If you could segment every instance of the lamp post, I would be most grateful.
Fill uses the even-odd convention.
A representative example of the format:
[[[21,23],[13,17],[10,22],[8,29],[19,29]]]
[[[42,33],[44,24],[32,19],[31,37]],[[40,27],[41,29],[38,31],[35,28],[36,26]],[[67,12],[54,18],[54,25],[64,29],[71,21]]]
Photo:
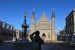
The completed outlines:
[[[24,20],[22,26],[22,39],[25,39],[27,36],[27,28],[30,26],[28,25],[27,25],[26,21],[27,23],[26,18],[27,15],[25,11],[24,16]]]

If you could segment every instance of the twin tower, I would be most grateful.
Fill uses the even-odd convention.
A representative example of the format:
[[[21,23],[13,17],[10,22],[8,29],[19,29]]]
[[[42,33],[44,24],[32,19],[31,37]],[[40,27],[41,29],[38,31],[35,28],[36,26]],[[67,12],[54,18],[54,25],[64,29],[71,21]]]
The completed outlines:
[[[40,37],[43,38],[42,35],[45,34],[46,36],[45,37],[45,41],[56,40],[55,27],[55,14],[53,9],[51,19],[51,21],[52,19],[51,24],[47,18],[45,13],[43,11],[43,13],[38,23],[36,25],[36,20],[37,18],[35,16],[35,12],[33,8],[31,19],[32,20],[32,24],[31,33],[35,32],[37,30],[41,31],[40,32]]]

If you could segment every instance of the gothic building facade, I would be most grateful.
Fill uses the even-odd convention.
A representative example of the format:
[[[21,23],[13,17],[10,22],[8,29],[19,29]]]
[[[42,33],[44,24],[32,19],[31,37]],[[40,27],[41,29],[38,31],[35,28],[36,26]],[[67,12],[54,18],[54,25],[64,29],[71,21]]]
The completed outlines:
[[[39,21],[37,25],[36,23],[36,19],[37,19],[35,16],[35,11],[33,10],[31,18],[32,18],[32,24],[31,33],[35,32],[37,30],[41,31],[40,32],[40,37],[43,38],[42,34],[43,35],[45,35],[44,41],[45,40],[56,40],[55,27],[55,16],[54,11],[53,9],[51,18],[52,22],[50,23],[46,16],[47,15],[43,12],[42,16]]]

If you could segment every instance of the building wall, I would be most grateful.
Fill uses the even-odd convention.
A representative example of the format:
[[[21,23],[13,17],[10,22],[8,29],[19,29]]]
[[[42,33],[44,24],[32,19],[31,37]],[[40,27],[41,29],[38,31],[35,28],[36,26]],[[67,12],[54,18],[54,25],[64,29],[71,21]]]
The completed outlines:
[[[19,40],[23,37],[21,37],[22,35],[20,30],[19,30],[15,30],[16,34],[16,39]]]
[[[0,25],[0,36],[2,36],[2,33],[1,35],[2,31],[2,25]]]
[[[13,38],[13,34],[15,34],[15,30],[11,27],[13,26],[5,22],[1,21],[0,22],[0,28],[1,32],[0,30],[0,35],[3,39],[4,40],[12,40]],[[9,26],[8,27],[8,25],[9,25]],[[11,28],[12,28],[12,29],[11,30]]]
[[[2,38],[5,40],[12,40],[13,38],[13,34],[15,34],[15,31],[10,30],[6,29],[3,28],[2,31]]]
[[[53,26],[51,26],[51,23],[48,20],[46,16],[45,13],[42,14],[42,17],[40,19],[37,25],[35,24],[36,25],[36,30],[39,30],[40,31],[40,35],[42,39],[42,34],[45,33],[46,37],[45,37],[45,40],[49,40],[50,41],[50,40],[56,40],[56,35],[54,31],[55,31],[55,25],[52,24]],[[53,28],[53,35],[51,31],[52,29],[51,28]],[[55,19],[52,19],[54,23],[55,22]],[[32,32],[34,27],[32,27]],[[32,20],[33,21],[36,19]],[[35,22],[34,22],[35,23]],[[33,25],[33,24],[32,24]],[[35,32],[35,31],[34,31]]]
[[[72,40],[72,37],[75,33],[75,9],[73,10],[72,10],[68,16],[66,18],[66,40],[67,38],[69,42],[70,41]]]
[[[36,30],[39,30],[40,31],[40,35],[42,39],[42,34],[45,33],[46,37],[45,36],[45,40],[51,40],[51,26],[49,22],[39,22],[37,26],[36,25]]]

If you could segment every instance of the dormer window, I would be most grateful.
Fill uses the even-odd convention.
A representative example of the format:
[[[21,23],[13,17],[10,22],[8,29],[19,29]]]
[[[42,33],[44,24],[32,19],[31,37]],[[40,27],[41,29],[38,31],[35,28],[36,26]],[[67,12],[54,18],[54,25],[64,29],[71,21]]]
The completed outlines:
[[[6,26],[5,25],[5,22],[3,22],[2,27]]]
[[[7,25],[7,28],[9,28],[9,25]]]
[[[11,29],[12,31],[12,27],[11,25]]]
[[[12,30],[14,30],[14,26],[12,24]]]

